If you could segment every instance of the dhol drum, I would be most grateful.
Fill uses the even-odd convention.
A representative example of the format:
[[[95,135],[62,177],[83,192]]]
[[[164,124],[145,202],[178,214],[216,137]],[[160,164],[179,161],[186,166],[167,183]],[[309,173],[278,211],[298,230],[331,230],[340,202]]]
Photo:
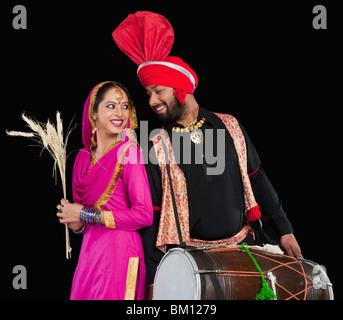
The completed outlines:
[[[253,300],[261,289],[261,276],[248,254],[238,246],[231,247],[190,249],[174,248],[168,251],[162,259],[157,269],[154,281],[153,300],[215,300],[219,299],[230,300]],[[267,251],[260,247],[249,246],[250,252],[260,267],[269,286],[274,292],[278,300],[333,300],[333,293],[332,286],[323,266],[308,260],[295,258],[281,254]]]

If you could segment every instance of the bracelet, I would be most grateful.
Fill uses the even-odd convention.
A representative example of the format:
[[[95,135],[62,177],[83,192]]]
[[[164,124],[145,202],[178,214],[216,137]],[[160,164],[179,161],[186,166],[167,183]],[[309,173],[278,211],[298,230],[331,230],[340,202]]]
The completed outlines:
[[[83,207],[80,212],[80,221],[85,222],[88,224],[95,225],[100,225],[101,223],[101,212],[91,208]]]
[[[82,232],[83,234],[86,226],[86,224],[84,223],[81,229],[77,231],[73,230],[74,233],[78,235],[82,234]]]

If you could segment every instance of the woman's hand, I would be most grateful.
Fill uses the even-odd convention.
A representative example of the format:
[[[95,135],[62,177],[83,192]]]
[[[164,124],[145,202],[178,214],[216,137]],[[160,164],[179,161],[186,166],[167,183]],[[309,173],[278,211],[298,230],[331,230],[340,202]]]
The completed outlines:
[[[57,215],[60,219],[60,223],[63,224],[68,224],[68,227],[73,230],[77,231],[81,229],[84,223],[80,221],[80,212],[83,206],[79,204],[75,203],[69,203],[69,201],[65,199],[61,199],[61,200],[60,204],[56,205],[58,210]]]

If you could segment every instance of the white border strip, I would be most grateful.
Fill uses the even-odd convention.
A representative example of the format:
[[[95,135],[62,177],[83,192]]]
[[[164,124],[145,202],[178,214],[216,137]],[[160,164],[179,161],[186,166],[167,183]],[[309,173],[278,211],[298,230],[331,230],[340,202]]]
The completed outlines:
[[[178,71],[182,73],[189,78],[193,86],[193,90],[195,90],[195,80],[193,76],[189,71],[182,67],[173,63],[162,61],[149,61],[140,65],[137,70],[137,74],[142,67],[149,65],[163,65],[169,67]]]

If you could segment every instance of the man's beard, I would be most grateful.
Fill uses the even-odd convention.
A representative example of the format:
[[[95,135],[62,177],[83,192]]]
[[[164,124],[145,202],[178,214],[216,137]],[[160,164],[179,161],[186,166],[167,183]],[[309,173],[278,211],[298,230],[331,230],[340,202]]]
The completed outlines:
[[[168,105],[166,103],[166,112],[160,115],[158,115],[159,119],[166,124],[175,122],[180,119],[185,112],[185,106],[183,106],[174,96],[174,100]]]

